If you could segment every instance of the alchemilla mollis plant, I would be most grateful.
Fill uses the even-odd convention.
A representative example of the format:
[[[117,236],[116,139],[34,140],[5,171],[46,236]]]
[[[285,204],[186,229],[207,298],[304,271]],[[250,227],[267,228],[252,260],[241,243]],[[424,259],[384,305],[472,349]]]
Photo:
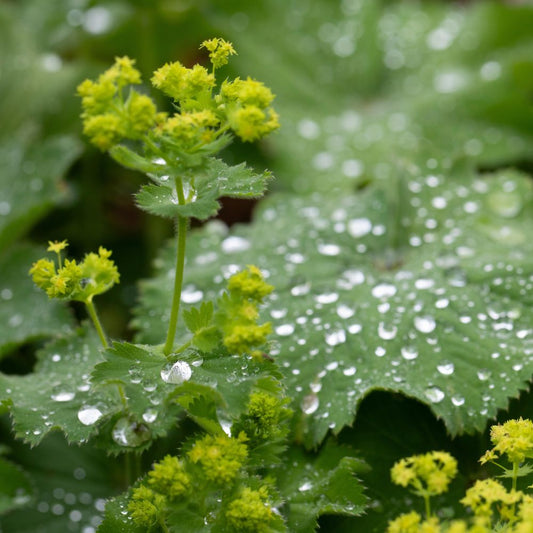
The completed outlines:
[[[25,0],[0,7],[0,285],[0,493],[0,528],[3,532],[272,531],[524,533],[531,530],[531,394],[527,390],[533,366],[531,292],[533,288],[531,150],[531,33],[533,10],[523,3],[459,3],[359,0],[296,2],[116,3]],[[231,227],[233,208],[253,205],[253,219]],[[228,39],[206,39],[205,35],[221,31]]]
[[[121,57],[95,81],[85,80],[77,89],[82,99],[84,132],[97,147],[106,151],[121,164],[144,173],[150,181],[136,196],[137,205],[151,214],[174,219],[177,231],[166,337],[158,344],[133,344],[108,340],[93,299],[118,283],[120,277],[110,251],[102,247],[79,260],[67,258],[65,240],[49,242],[48,255],[35,261],[29,271],[35,285],[51,299],[83,302],[94,329],[85,324],[72,341],[91,352],[91,362],[82,357],[82,396],[66,381],[54,383],[51,398],[58,403],[54,412],[62,422],[55,422],[73,442],[82,443],[92,439],[114,455],[126,454],[127,479],[132,485],[124,495],[108,503],[100,531],[281,531],[308,527],[320,512],[356,513],[360,510],[361,489],[355,479],[346,494],[341,488],[361,466],[346,456],[323,481],[332,498],[314,508],[306,517],[291,511],[284,474],[292,413],[280,373],[268,351],[271,324],[260,320],[260,308],[274,290],[259,267],[252,265],[226,276],[226,289],[217,296],[180,311],[188,229],[191,217],[203,220],[218,212],[220,196],[255,197],[263,193],[271,173],[256,174],[244,165],[229,166],[216,155],[238,137],[246,143],[259,139],[279,128],[278,116],[271,105],[275,95],[262,83],[251,78],[217,81],[218,70],[236,53],[231,43],[215,38],[201,44],[209,53],[211,70],[197,64],[190,69],[178,62],[166,64],[154,72],[151,83],[172,99],[172,113],[159,111],[151,98],[135,89],[142,79],[131,58]],[[169,432],[186,415],[198,428],[172,453],[155,462],[147,473],[139,477],[139,454]],[[87,346],[95,334],[100,345]],[[188,333],[178,327],[180,317]]]

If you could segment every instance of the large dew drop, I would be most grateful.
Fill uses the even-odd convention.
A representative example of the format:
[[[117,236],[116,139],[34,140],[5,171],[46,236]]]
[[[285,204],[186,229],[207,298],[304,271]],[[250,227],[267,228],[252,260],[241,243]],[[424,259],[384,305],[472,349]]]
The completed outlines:
[[[432,386],[427,388],[424,393],[427,399],[432,403],[439,403],[444,399],[445,395],[445,393],[439,388],[435,386]]]
[[[167,383],[175,384],[179,385],[190,379],[192,374],[192,371],[188,363],[184,361],[178,361],[169,367],[168,365],[163,368],[160,374],[163,381]]]
[[[435,319],[430,316],[417,316],[414,320],[414,324],[416,329],[422,333],[431,333],[435,329],[436,325]]]
[[[83,406],[78,412],[77,416],[80,422],[84,425],[88,426],[92,425],[98,421],[102,417],[102,412],[98,408],[90,406]]]
[[[127,417],[124,417],[119,419],[113,428],[112,433],[112,438],[119,446],[128,447],[137,447],[147,441],[151,438],[151,431],[146,425],[139,423]]]
[[[61,390],[56,392],[51,395],[52,400],[59,402],[66,402],[70,401],[75,397],[75,393],[70,391],[67,391]]]
[[[444,361],[437,365],[437,369],[440,374],[448,376],[453,374],[455,368],[453,363],[449,361]]]

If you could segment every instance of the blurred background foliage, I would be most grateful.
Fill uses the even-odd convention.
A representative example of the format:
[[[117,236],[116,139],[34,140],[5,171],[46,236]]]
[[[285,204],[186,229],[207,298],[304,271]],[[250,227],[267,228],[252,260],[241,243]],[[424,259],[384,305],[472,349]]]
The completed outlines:
[[[114,335],[124,335],[129,320],[124,310],[135,301],[135,280],[149,273],[150,260],[172,229],[169,225],[147,217],[133,206],[132,197],[143,177],[122,169],[80,139],[79,103],[74,88],[86,77],[95,77],[119,54],[134,57],[146,80],[161,63],[178,59],[188,65],[206,59],[197,46],[202,40],[218,34],[234,42],[239,54],[227,68],[227,75],[250,75],[272,86],[283,124],[281,132],[259,146],[237,143],[226,154],[230,162],[245,159],[255,166],[272,169],[277,177],[271,189],[303,193],[353,190],[374,180],[386,178],[400,165],[416,164],[432,171],[450,171],[465,164],[483,169],[514,164],[529,170],[531,159],[533,68],[533,11],[527,3],[414,1],[357,0],[321,1],[299,0],[265,0],[251,4],[242,1],[176,0],[101,1],[77,0],[4,0],[0,5],[0,151],[2,157],[0,212],[0,245],[6,246],[33,226],[31,239],[38,242],[56,238],[68,238],[76,255],[103,244],[114,249],[122,270],[121,298],[108,297],[107,320]],[[228,201],[220,216],[229,223],[248,221],[253,203]],[[169,103],[153,92],[162,107]]]
[[[28,342],[39,342],[48,332],[70,320],[52,303],[44,307],[28,286],[24,303],[16,303],[7,281],[23,275],[48,239],[69,239],[72,256],[79,256],[102,245],[112,249],[122,276],[120,288],[101,299],[102,318],[113,337],[131,337],[129,309],[137,302],[136,280],[150,275],[153,258],[173,229],[171,225],[147,216],[134,206],[133,195],[144,178],[121,167],[82,140],[76,86],[87,77],[95,77],[112,62],[115,55],[135,57],[146,81],[161,64],[179,59],[188,66],[207,58],[197,47],[206,37],[221,36],[233,42],[239,54],[226,68],[228,76],[249,75],[265,82],[277,95],[275,106],[281,116],[282,130],[258,146],[236,143],[224,154],[229,163],[247,160],[252,167],[272,169],[276,177],[270,194],[351,194],[406,167],[454,176],[466,171],[482,173],[509,166],[531,173],[533,169],[533,8],[530,2],[375,0],[127,0],[106,1],[70,0],[0,0],[0,290],[0,303],[2,371],[28,372],[33,362]],[[376,448],[375,420],[365,416],[384,400],[371,395],[362,405],[356,427],[347,438],[363,448]],[[250,222],[254,202],[225,201],[220,217],[228,224]],[[424,431],[441,444],[446,438],[442,427],[413,401],[409,408],[423,410]],[[408,453],[427,447],[427,441],[397,450],[392,439],[381,441],[380,457]],[[102,498],[109,493],[106,467],[99,468],[95,475]],[[479,441],[459,441],[454,451],[461,456],[461,447],[483,449]],[[366,530],[384,525],[370,515]],[[50,492],[45,471],[38,482]],[[27,315],[40,306],[40,315],[33,321]],[[27,525],[17,531],[34,531],[31,516]],[[154,91],[160,106],[170,105]],[[17,315],[24,323],[15,335]],[[42,452],[46,458],[54,446],[52,442]],[[339,522],[324,522],[325,526],[340,527]],[[386,474],[375,469],[375,479]],[[90,457],[93,465],[103,462]]]

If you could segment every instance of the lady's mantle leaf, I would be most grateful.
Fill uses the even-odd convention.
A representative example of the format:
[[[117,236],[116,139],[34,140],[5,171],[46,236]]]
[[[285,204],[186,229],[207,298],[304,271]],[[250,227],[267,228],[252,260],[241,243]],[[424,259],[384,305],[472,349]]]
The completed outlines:
[[[270,172],[265,172],[258,174],[246,167],[244,163],[233,167],[227,165],[221,160],[210,158],[195,176],[195,189],[194,196],[184,204],[180,204],[173,179],[168,176],[161,176],[161,171],[152,176],[157,185],[144,185],[136,196],[137,203],[140,208],[152,214],[170,218],[178,216],[191,217],[204,220],[216,214],[220,206],[218,202],[219,198],[224,196],[239,197],[257,197],[262,195],[271,176]]]
[[[291,447],[285,456],[283,465],[276,469],[277,487],[285,502],[284,511],[290,532],[306,532],[315,530],[317,517],[324,514],[339,514],[349,516],[357,516],[364,512],[368,499],[363,493],[364,488],[355,475],[368,470],[364,462],[353,456],[351,450],[328,442],[318,454],[309,454],[299,448]]]
[[[58,429],[64,432],[70,442],[84,442],[96,431],[96,420],[109,413],[117,410],[118,398],[113,398],[113,394],[106,391],[95,392],[89,381],[90,373],[96,363],[102,359],[100,343],[95,333],[91,330],[54,341],[38,353],[38,361],[34,372],[27,375],[8,375],[0,374],[0,403],[8,407],[12,417],[16,436],[33,445],[38,444],[49,431]]]
[[[0,270],[2,274],[0,278],[0,355],[23,343],[60,332],[66,333],[71,329],[73,321],[66,307],[56,301],[51,301],[43,292],[38,290],[27,273],[33,262],[43,255],[42,251],[27,245],[22,245],[13,248],[0,259]]]
[[[91,380],[95,384],[121,384],[128,401],[128,411],[139,421],[149,422],[152,436],[163,434],[173,423],[181,406],[190,411],[193,418],[197,418],[200,424],[213,428],[213,421],[222,423],[238,417],[246,407],[249,395],[254,388],[276,389],[274,378],[281,377],[275,365],[268,361],[260,362],[241,356],[229,356],[223,353],[206,355],[192,349],[179,354],[179,361],[170,364],[160,351],[151,347],[126,343],[115,343],[112,349],[106,351],[106,360],[95,367]],[[221,421],[212,415],[216,406],[219,410]]]
[[[533,272],[531,189],[531,183],[522,175],[509,171],[482,179],[462,175],[447,181],[436,175],[422,175],[415,169],[406,181],[401,203],[386,202],[386,191],[371,187],[361,196],[288,198],[267,201],[254,225],[227,236],[216,224],[196,234],[190,245],[191,258],[186,271],[187,294],[202,290],[208,297],[218,293],[226,277],[250,263],[261,265],[276,289],[263,311],[272,319],[275,335],[269,354],[276,357],[285,374],[290,395],[294,397],[302,438],[309,445],[320,443],[330,428],[335,432],[352,423],[357,403],[374,388],[401,392],[428,403],[452,433],[477,430],[524,387],[531,374],[531,324],[533,317],[529,294]],[[162,326],[172,282],[166,275],[174,261],[170,249],[158,264],[160,275],[154,280],[145,282],[138,323],[143,341],[164,337]]]
[[[7,460],[0,458],[0,514],[26,505],[32,500],[34,489],[28,477],[23,470]]]
[[[90,446],[78,447],[68,445],[62,436],[56,433],[48,436],[37,448],[30,448],[18,442],[10,442],[9,446],[13,455],[26,472],[30,472],[36,497],[19,509],[13,510],[0,518],[0,525],[4,533],[47,533],[93,531],[101,521],[106,499],[116,493],[117,480],[124,478],[124,464],[114,459],[109,459],[106,455]],[[10,482],[6,475],[5,482]]]

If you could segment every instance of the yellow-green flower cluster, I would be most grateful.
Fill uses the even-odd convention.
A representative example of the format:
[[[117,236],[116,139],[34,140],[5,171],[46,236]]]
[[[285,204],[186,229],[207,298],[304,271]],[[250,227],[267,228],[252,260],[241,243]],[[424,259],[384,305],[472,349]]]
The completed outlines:
[[[230,56],[236,54],[232,44],[220,38],[203,41],[201,48],[207,48],[213,68],[213,72],[198,64],[189,69],[178,61],[165,64],[154,72],[151,80],[152,84],[174,100],[178,111],[170,117],[165,113],[158,113],[154,103],[149,97],[130,88],[127,97],[124,93],[125,87],[141,83],[140,72],[134,67],[135,61],[127,57],[117,57],[114,64],[94,81],[86,80],[78,86],[78,94],[82,99],[82,109],[83,131],[100,150],[108,150],[125,139],[139,140],[153,147],[153,139],[158,143],[169,142],[182,151],[193,152],[211,143],[225,133],[231,131],[244,141],[254,141],[279,128],[278,116],[271,106],[274,96],[271,91],[260,82],[251,79],[224,81],[218,94],[212,94],[216,86],[215,69],[227,64]]]
[[[247,408],[247,412],[240,417],[233,425],[233,431],[237,432],[244,431],[250,441],[250,448],[267,440],[281,438],[287,433],[288,429],[283,423],[291,415],[291,410],[286,407],[287,400],[266,392],[261,391],[251,393]]]
[[[522,499],[523,493],[519,491],[512,491],[508,492],[502,484],[496,480],[490,478],[483,480],[478,480],[473,487],[467,490],[465,497],[461,501],[462,504],[471,508],[476,517],[487,526],[491,525],[494,507],[497,507],[501,518],[508,520],[514,518],[515,512],[515,505]]]
[[[505,454],[511,463],[521,463],[527,458],[533,457],[533,422],[528,419],[525,420],[521,418],[517,420],[510,420],[502,424],[491,426],[491,440],[494,446],[492,450],[488,450],[479,460],[483,463],[494,460]]]
[[[115,284],[119,282],[119,274],[116,266],[110,258],[111,252],[102,247],[99,248],[98,254],[94,253],[87,253],[82,262],[78,264],[75,260],[61,260],[61,251],[68,246],[66,241],[50,243],[48,250],[57,254],[57,266],[54,261],[44,258],[40,259],[33,264],[29,272],[35,284],[47,293],[50,298],[90,302],[94,296],[107,291]]]
[[[198,463],[201,465],[203,474],[208,480],[218,484],[223,484],[228,483],[234,480],[243,466],[248,456],[248,449],[245,443],[247,439],[243,432],[236,438],[232,438],[225,435],[207,435],[196,442],[188,453],[189,459],[194,463]]]
[[[220,122],[216,115],[210,110],[204,110],[178,113],[169,118],[161,124],[159,131],[163,134],[167,134],[173,138],[184,150],[190,150],[212,142],[215,138],[216,132],[216,128]]]
[[[215,85],[215,79],[214,75],[210,73],[201,65],[195,65],[191,68],[187,68],[178,61],[171,63],[167,63],[155,71],[151,80],[153,86],[159,89],[172,98],[181,104],[179,108],[194,109],[199,109],[209,102],[210,92]]]
[[[270,106],[274,98],[272,92],[262,83],[250,78],[243,80],[237,77],[234,81],[224,81],[217,100],[226,111],[230,128],[244,141],[254,141],[265,136],[279,128],[279,118],[277,114]]]
[[[435,517],[431,517],[425,520],[418,513],[413,511],[399,516],[395,519],[389,522],[386,533],[490,533],[493,531],[482,524],[476,523],[469,525],[465,520],[455,520],[447,524],[443,524]]]
[[[225,516],[232,531],[247,533],[267,533],[272,531],[271,522],[274,517],[272,509],[268,502],[268,492],[264,486],[256,490],[246,487],[242,489],[238,498],[232,501],[228,506]]]
[[[116,58],[114,65],[100,75],[97,81],[86,80],[77,87],[78,95],[82,97],[82,109],[83,131],[96,146],[104,151],[109,149],[124,139],[139,140],[156,124],[156,106],[149,97],[131,89],[127,98],[124,97],[123,88],[129,85],[142,83],[140,73],[134,66],[135,61],[126,56]]]
[[[157,523],[163,515],[167,502],[166,497],[145,486],[145,485],[141,485],[134,489],[128,505],[128,510],[135,523],[144,527],[149,528]]]
[[[229,56],[237,54],[232,44],[220,38],[214,38],[209,40],[205,40],[201,45],[200,48],[206,48],[209,52],[209,57],[214,69],[218,68],[227,64]]]
[[[416,494],[431,496],[440,494],[446,492],[449,484],[455,476],[457,472],[457,462],[448,452],[434,451],[424,454],[404,458],[394,464],[391,470],[391,477],[393,482],[404,487],[411,487]]]
[[[236,274],[228,280],[228,291],[218,300],[219,310],[217,314],[218,322],[223,335],[223,342],[229,351],[242,354],[250,351],[255,347],[260,346],[266,342],[266,338],[271,331],[271,324],[267,322],[261,325],[257,325],[258,313],[258,307],[263,301],[264,297],[272,291],[273,287],[265,282],[260,270],[254,266],[248,266],[246,270]]]
[[[177,457],[168,455],[158,463],[154,464],[153,470],[148,473],[148,484],[156,491],[166,496],[172,501],[184,495],[190,487],[191,483],[190,477],[186,472],[183,464]]]
[[[147,480],[148,486],[143,484],[133,490],[132,496],[128,505],[128,510],[132,518],[137,524],[148,528],[163,519],[170,503],[186,496],[191,486],[191,480],[184,467],[177,457],[167,456],[162,461],[154,464],[153,469],[148,473]]]

